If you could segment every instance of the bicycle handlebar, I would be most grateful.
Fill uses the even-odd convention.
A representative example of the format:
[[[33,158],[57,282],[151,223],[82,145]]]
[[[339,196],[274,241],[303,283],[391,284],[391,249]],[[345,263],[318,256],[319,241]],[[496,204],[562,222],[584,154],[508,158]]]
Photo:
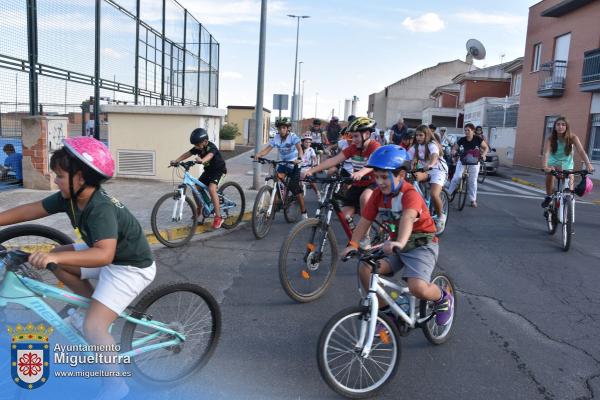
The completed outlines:
[[[194,160],[190,161],[186,161],[174,163],[170,163],[169,168],[174,167],[182,167],[187,171],[193,166],[197,164],[201,164],[202,163]]]
[[[5,247],[0,245],[0,259],[6,259],[10,262],[7,266],[7,269],[13,266],[15,267],[27,262],[29,257],[32,254],[21,250],[14,250],[8,251]],[[55,271],[59,266],[55,263],[48,263],[45,267],[51,271]]]
[[[371,180],[367,177],[364,177],[359,180],[354,180],[353,178],[349,177],[334,176],[330,177],[317,177],[313,175],[312,176],[308,176],[301,180],[306,182],[327,183],[335,183],[339,182],[344,183],[351,183]]]
[[[250,158],[254,159],[254,162],[257,162],[261,164],[270,164],[274,165],[283,164],[296,164],[296,162],[294,161],[280,161],[272,160],[264,158],[255,158],[255,156],[251,155]]]
[[[593,173],[587,170],[561,170],[563,171],[551,170],[550,172],[546,172],[543,168],[541,171],[554,176],[562,176],[577,175],[581,175],[583,178],[584,176],[593,174]]]

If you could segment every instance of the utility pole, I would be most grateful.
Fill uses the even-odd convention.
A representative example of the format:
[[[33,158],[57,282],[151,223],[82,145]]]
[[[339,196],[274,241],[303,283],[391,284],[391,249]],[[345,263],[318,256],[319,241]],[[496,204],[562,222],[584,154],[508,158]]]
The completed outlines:
[[[265,49],[266,35],[267,2],[268,0],[261,0],[261,7],[260,33],[259,46],[258,76],[257,83],[257,97],[255,109],[255,119],[256,123],[255,138],[255,154],[260,151],[262,144],[263,122],[263,106],[264,84]],[[260,175],[261,169],[259,163],[255,162],[253,170],[253,189],[257,191],[260,186]]]

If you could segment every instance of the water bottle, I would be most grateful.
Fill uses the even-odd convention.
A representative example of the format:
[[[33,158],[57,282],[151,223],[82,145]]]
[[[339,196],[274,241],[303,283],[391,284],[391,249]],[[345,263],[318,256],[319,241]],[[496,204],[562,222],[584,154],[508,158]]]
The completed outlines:
[[[410,302],[409,298],[405,295],[401,295],[397,292],[392,290],[391,295],[392,298],[400,308],[408,315],[410,311]]]
[[[67,321],[74,328],[80,333],[83,333],[83,327],[85,318],[85,314],[78,310],[74,308],[70,308],[68,311],[68,315],[70,315],[64,320]]]
[[[355,225],[353,219],[353,218],[348,215],[345,216],[346,222],[347,222],[349,226],[352,231],[355,229]]]

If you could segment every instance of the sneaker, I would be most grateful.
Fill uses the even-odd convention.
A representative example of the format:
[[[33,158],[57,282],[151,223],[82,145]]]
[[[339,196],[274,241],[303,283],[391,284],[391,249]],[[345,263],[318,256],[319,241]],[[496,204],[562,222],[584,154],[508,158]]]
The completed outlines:
[[[370,248],[371,244],[370,238],[367,236],[363,237],[359,242],[359,244],[360,248],[366,250]]]
[[[435,222],[436,229],[438,232],[443,230],[445,226],[446,220],[446,218],[443,214],[442,216],[436,219]]]
[[[550,196],[546,196],[544,200],[541,204],[542,209],[543,208],[547,208],[550,204],[551,202],[551,198]]]
[[[308,215],[307,212],[303,212],[305,213],[302,213],[302,219],[306,219],[304,220],[308,219]]]
[[[454,309],[454,300],[452,295],[447,293],[446,291],[442,291],[442,298],[434,303],[435,318],[436,324],[440,326],[444,326],[448,324],[451,319],[453,315]]]
[[[471,201],[471,202],[470,206],[474,208],[477,208],[478,206],[476,201]]]
[[[214,220],[213,221],[212,227],[213,229],[217,229],[221,228],[221,227],[223,223],[223,218],[219,216],[215,216]]]

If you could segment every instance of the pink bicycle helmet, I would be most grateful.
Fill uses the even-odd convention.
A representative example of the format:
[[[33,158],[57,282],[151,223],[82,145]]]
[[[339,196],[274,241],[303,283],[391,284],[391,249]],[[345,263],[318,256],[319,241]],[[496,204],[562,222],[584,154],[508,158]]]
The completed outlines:
[[[582,179],[580,183],[576,186],[574,191],[577,195],[581,197],[589,193],[593,190],[593,184],[592,180],[588,177],[586,175],[586,177]]]
[[[64,147],[67,152],[78,159],[104,178],[109,179],[113,177],[115,168],[115,164],[109,149],[101,142],[95,138],[82,136],[69,138],[63,140]]]
[[[312,142],[312,136],[310,132],[305,132],[303,135],[302,140],[311,140]]]

